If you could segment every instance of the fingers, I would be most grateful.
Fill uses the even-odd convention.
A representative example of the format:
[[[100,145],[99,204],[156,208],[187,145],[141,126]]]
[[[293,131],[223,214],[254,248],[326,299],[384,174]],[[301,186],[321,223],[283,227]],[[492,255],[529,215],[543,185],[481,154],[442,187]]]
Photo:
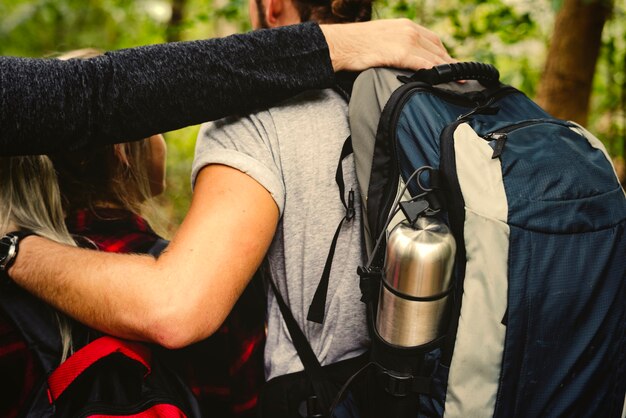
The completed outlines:
[[[357,71],[372,67],[379,67],[384,66],[411,69],[429,68],[440,64],[454,62],[448,53],[441,40],[435,33],[407,19],[393,19],[351,24],[325,25],[320,26],[326,38],[328,45],[333,66],[335,71],[344,70],[352,70]]]
[[[453,62],[453,60],[448,53],[440,38],[433,32],[424,27],[413,22],[407,19],[401,19],[400,23],[406,26],[408,31],[413,31],[414,35],[410,36],[408,40],[407,40],[409,47],[414,46],[410,51],[410,54],[420,56],[434,65]]]
[[[378,25],[382,33],[378,35],[377,39],[380,43],[380,58],[387,56],[389,60],[383,65],[394,67],[415,70],[434,66],[454,61],[448,53],[439,36],[430,30],[408,19],[396,19],[392,20],[382,20],[371,22]]]
[[[409,21],[411,24],[415,25],[426,43],[427,42],[430,47],[432,52],[439,56],[448,62],[453,61],[444,45],[439,36],[430,30],[422,26]]]

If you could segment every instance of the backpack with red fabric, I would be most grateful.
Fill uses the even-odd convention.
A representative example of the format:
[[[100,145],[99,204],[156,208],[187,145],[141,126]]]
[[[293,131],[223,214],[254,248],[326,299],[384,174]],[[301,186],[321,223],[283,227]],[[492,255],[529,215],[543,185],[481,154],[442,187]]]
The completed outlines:
[[[21,333],[30,349],[38,360],[44,373],[42,380],[36,384],[29,401],[19,415],[24,418],[67,417],[95,418],[116,417],[151,418],[197,418],[201,417],[195,397],[177,374],[165,367],[149,345],[102,335],[95,331],[76,323],[72,325],[72,339],[75,352],[61,364],[62,343],[55,311],[50,306],[31,295],[10,281],[3,281],[0,291],[0,307]]]

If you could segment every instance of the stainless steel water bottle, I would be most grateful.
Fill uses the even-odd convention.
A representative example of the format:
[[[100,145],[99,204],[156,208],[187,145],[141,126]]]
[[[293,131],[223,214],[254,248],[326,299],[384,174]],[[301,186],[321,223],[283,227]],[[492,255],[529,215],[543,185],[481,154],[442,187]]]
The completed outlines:
[[[413,225],[404,221],[395,226],[390,233],[388,238],[383,282],[381,288],[376,323],[376,329],[383,340],[392,345],[404,347],[414,347],[432,341],[443,334],[442,318],[445,311],[448,295],[443,293],[449,288],[456,249],[456,243],[448,227],[436,218],[422,215]],[[432,300],[411,300],[416,297],[421,298],[432,298]]]

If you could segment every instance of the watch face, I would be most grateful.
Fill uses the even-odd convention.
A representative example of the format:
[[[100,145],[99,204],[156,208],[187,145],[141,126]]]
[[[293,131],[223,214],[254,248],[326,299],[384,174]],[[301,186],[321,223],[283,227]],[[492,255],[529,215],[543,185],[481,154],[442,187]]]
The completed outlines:
[[[4,269],[5,266],[8,262],[13,256],[15,252],[15,243],[13,239],[5,236],[0,239],[0,269]]]

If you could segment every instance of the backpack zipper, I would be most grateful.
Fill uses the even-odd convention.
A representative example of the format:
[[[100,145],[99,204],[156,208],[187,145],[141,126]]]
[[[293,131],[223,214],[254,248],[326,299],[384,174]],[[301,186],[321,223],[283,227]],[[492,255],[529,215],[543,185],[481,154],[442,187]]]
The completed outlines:
[[[433,95],[445,101],[471,110],[488,101],[494,102],[508,95],[516,93],[523,94],[518,90],[511,86],[500,87],[494,92],[485,94],[477,101],[478,97],[470,98],[460,94],[439,89],[422,82],[412,82],[399,86],[392,94],[381,113],[380,126],[385,128],[377,130],[376,137],[376,143],[386,140],[390,142],[391,152],[390,159],[394,161],[395,166],[392,170],[398,170],[399,162],[396,141],[396,126],[399,116],[407,101],[416,93],[422,91]],[[370,225],[377,235],[381,233],[386,220],[384,208],[388,208],[395,200],[398,184],[398,175],[393,175],[387,188],[387,192],[379,198],[380,205],[374,203],[379,209],[371,220]],[[375,255],[373,259],[382,262],[382,257]],[[385,163],[385,168],[390,167]]]
[[[494,151],[491,158],[494,159],[500,157],[504,149],[505,144],[508,137],[506,133],[499,133],[501,132],[495,133],[496,132],[487,134],[482,138],[488,141],[495,141]]]
[[[567,122],[556,119],[550,119],[543,118],[539,119],[531,119],[505,126],[489,133],[485,134],[482,138],[487,141],[495,141],[494,150],[492,157],[492,159],[498,158],[502,155],[508,135],[513,132],[530,126],[541,124],[557,124],[565,127],[569,127],[572,125]]]
[[[394,94],[396,98],[391,97],[388,103],[394,100],[393,111],[390,121],[390,140],[398,171],[400,166],[395,139],[397,134],[397,121],[407,101],[411,98],[413,94],[421,91],[433,94],[445,101],[453,104],[473,109],[480,107],[481,103],[465,97],[439,89],[425,83],[418,82],[403,85],[398,88]],[[495,94],[489,95],[483,98],[485,102],[481,105],[483,106],[489,106],[501,98],[514,93],[522,93],[510,85],[497,90]],[[392,204],[396,196],[396,192],[389,194],[384,200],[383,208],[386,208]],[[380,228],[386,220],[386,217],[378,217],[376,231],[380,232]],[[392,186],[389,190],[397,190],[398,184],[398,176],[394,176]]]
[[[396,131],[395,124],[403,107],[411,96],[412,92],[424,89],[423,85],[417,88],[412,84],[405,84],[400,87],[394,92],[385,106],[392,106],[393,111],[387,126],[391,127],[387,139],[390,143],[395,162],[397,163],[397,149],[395,141]],[[398,183],[398,176],[392,176],[392,186],[387,190],[396,190],[394,193],[388,193],[382,198],[383,202],[382,208],[386,208],[392,204],[397,191]],[[376,236],[382,232],[381,228],[384,226],[386,219],[385,211],[380,210],[376,220],[375,231]]]

